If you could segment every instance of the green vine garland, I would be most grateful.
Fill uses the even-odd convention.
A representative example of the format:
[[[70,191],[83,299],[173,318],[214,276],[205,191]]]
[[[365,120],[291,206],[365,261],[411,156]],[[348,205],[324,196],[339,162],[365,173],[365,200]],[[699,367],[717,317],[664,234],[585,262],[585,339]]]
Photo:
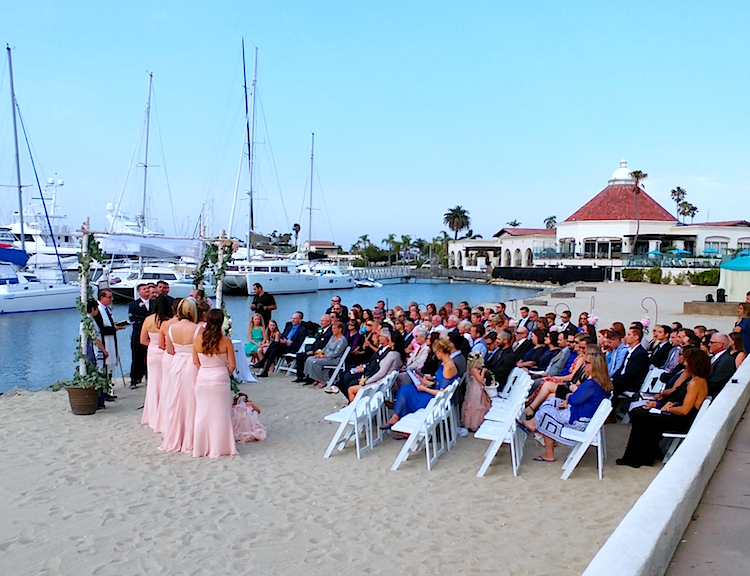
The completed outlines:
[[[194,286],[198,288],[204,280],[208,271],[212,274],[214,293],[218,291],[219,282],[223,281],[231,255],[236,249],[237,245],[235,241],[226,239],[220,239],[213,243],[207,242],[202,260],[196,271],[193,282]],[[222,298],[221,309],[225,317],[226,326],[224,332],[226,336],[230,336],[232,332],[231,319],[223,299]],[[223,245],[225,250],[221,264],[219,264],[219,245]]]

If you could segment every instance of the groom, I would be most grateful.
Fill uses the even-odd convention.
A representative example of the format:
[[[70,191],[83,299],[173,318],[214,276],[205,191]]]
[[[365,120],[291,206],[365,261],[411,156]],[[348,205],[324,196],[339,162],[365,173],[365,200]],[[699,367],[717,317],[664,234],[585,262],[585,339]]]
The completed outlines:
[[[150,286],[146,283],[140,283],[137,287],[139,298],[130,303],[128,310],[129,319],[132,324],[131,345],[132,360],[131,369],[131,383],[130,388],[134,390],[146,374],[146,367],[147,347],[140,343],[140,335],[144,320],[151,314]]]

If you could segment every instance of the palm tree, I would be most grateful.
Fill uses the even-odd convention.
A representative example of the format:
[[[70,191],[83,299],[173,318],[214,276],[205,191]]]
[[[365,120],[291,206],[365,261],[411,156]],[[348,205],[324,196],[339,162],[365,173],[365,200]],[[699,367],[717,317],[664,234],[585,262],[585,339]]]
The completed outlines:
[[[391,266],[391,254],[394,247],[396,243],[396,235],[392,233],[387,236],[389,237],[383,239],[382,242],[388,249],[388,265]]]
[[[456,206],[444,214],[444,222],[454,233],[454,240],[457,240],[459,231],[469,228],[470,222],[469,212],[460,206]]]
[[[685,190],[678,186],[671,191],[671,199],[675,202],[676,206],[676,212],[679,216],[679,207],[680,203],[684,200],[687,194]]]
[[[403,256],[405,261],[407,253],[412,246],[412,241],[410,235],[402,235],[401,238],[400,245],[404,252]]]
[[[513,220],[506,223],[506,224],[511,227],[515,228],[520,226],[521,224],[521,222],[520,222],[515,219]]]
[[[555,229],[556,227],[556,215],[552,215],[547,217],[544,221],[546,230],[547,229]]]
[[[691,204],[690,205],[689,211],[687,215],[691,217],[691,224],[693,224],[693,221],[694,217],[698,212],[699,211],[697,207]]]
[[[683,200],[678,206],[678,211],[679,215],[683,217],[683,224],[686,217],[691,217],[691,225],[693,222],[693,217],[697,214],[698,210],[695,206],[688,202]]]
[[[299,232],[301,231],[301,227],[299,223],[295,223],[293,226],[294,237],[295,241],[295,246],[297,245]]]
[[[462,241],[464,239],[470,239],[468,240],[475,239],[481,239],[483,235],[479,234],[474,234],[472,229],[469,229],[466,234],[461,237]]]
[[[418,238],[413,241],[412,245],[418,250],[418,256],[420,260],[423,255],[425,248],[427,248],[428,242],[422,238]]]
[[[640,186],[641,181],[645,180],[648,176],[647,174],[639,170],[635,170],[630,173],[631,178],[633,178],[634,182],[633,192],[634,196],[635,208],[637,224],[633,247],[630,255],[635,256],[635,252],[637,247],[638,235],[639,237],[640,222],[638,206],[638,195],[642,190]]]

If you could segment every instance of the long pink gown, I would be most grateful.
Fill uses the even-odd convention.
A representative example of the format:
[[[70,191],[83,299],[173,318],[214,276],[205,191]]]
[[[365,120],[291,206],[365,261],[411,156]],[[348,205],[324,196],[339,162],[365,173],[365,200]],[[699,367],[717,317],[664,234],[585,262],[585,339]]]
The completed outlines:
[[[153,430],[157,433],[165,434],[169,423],[169,418],[167,410],[168,404],[168,400],[173,394],[173,383],[169,376],[173,356],[163,350],[161,369],[161,382],[159,392],[158,413],[156,422]]]
[[[172,325],[169,331],[175,352],[168,375],[170,382],[166,399],[168,424],[163,432],[163,441],[159,449],[169,452],[191,452],[193,448],[196,403],[195,398],[195,384],[197,373],[197,368],[192,361],[193,344],[182,345],[174,342],[172,335]],[[194,340],[201,326],[197,326],[193,335]]]
[[[165,352],[158,347],[159,337],[159,333],[154,333],[148,332],[149,342],[147,353],[147,361],[148,375],[146,393],[144,401],[143,414],[141,423],[147,425],[155,431],[159,432],[161,428],[160,423],[160,409],[159,405],[161,393],[162,379],[162,358]]]
[[[260,420],[258,413],[250,406],[246,404],[241,398],[231,410],[231,416],[234,435],[237,442],[262,441],[266,439],[267,435],[266,431]]]
[[[207,456],[211,458],[222,456],[237,455],[231,419],[231,407],[232,401],[227,357],[226,353],[212,355],[210,356],[199,353],[200,366],[195,385],[196,410],[195,417],[193,456],[200,457]]]

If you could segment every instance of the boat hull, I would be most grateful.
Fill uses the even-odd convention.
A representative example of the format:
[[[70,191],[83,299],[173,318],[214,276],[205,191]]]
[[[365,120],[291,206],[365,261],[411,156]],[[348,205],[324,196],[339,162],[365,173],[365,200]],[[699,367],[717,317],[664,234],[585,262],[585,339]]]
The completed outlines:
[[[131,301],[135,299],[137,295],[137,285],[143,283],[144,279],[136,282],[129,281],[111,285],[110,288],[116,300],[121,301]],[[187,298],[195,287],[189,280],[179,281],[169,280],[169,296],[176,298]],[[204,282],[202,286],[207,297],[212,297],[216,294],[212,285]]]
[[[352,289],[356,286],[353,278],[346,276],[323,275],[317,277],[318,281],[318,290],[333,290]]]
[[[66,309],[76,308],[76,297],[80,295],[80,288],[75,286],[43,284],[34,282],[29,284],[0,285],[0,314],[22,313]]]
[[[254,283],[260,283],[263,287],[264,291],[274,295],[279,294],[291,294],[316,292],[318,289],[318,282],[317,277],[310,275],[291,273],[260,273],[254,272],[246,274],[246,286],[251,288]],[[252,294],[252,290],[249,290],[249,294]]]
[[[223,290],[235,293],[241,293],[248,294],[246,278],[246,274],[225,274],[223,281]]]

